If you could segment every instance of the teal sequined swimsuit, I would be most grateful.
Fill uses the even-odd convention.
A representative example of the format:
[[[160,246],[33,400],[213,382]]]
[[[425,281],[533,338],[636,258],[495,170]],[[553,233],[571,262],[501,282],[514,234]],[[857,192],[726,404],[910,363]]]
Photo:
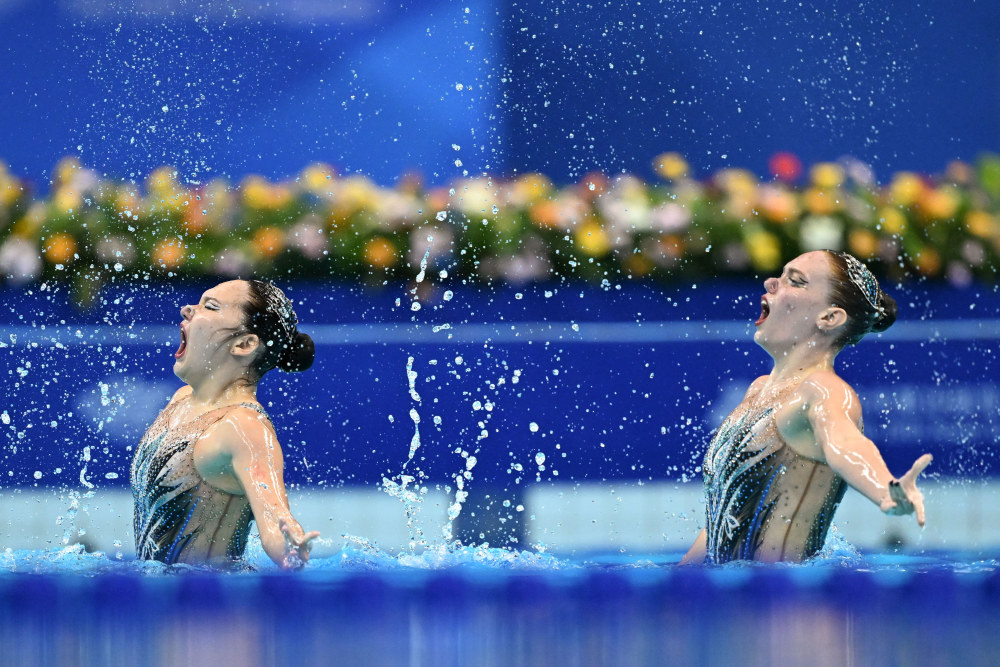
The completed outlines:
[[[816,554],[823,546],[834,513],[846,490],[846,483],[826,465],[802,457],[785,444],[775,425],[773,408],[755,410],[740,407],[728,417],[714,437],[703,460],[704,482],[707,499],[706,535],[706,563],[723,563],[735,560],[803,560]]]
[[[183,397],[163,410],[144,435],[133,457],[130,477],[134,500],[134,523],[137,558],[169,563],[239,562],[245,550],[253,516],[247,497],[229,494],[214,487],[204,481],[195,468],[193,456],[195,444],[208,428],[220,420],[235,407],[247,407],[267,417],[261,407],[248,402],[213,410],[171,429],[168,419],[177,406],[189,399]]]

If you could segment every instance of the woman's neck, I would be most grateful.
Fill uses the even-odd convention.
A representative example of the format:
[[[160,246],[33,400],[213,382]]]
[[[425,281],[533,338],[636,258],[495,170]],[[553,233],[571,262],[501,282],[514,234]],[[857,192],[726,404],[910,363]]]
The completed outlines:
[[[192,392],[190,400],[193,407],[201,409],[210,409],[247,401],[255,401],[257,385],[242,377],[220,382],[211,377],[197,384],[191,384]]]
[[[810,373],[819,370],[832,370],[837,352],[824,345],[818,345],[812,341],[794,347],[781,353],[771,354],[774,364],[770,375],[773,381],[781,381],[791,379],[796,377],[801,378]]]

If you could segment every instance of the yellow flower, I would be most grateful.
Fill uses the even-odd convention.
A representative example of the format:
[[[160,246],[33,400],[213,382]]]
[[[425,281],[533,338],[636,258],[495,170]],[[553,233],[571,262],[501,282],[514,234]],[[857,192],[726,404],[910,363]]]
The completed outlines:
[[[397,263],[398,259],[395,249],[388,240],[381,236],[377,236],[369,240],[364,251],[366,261],[374,268],[383,269],[389,268]]]
[[[603,256],[609,252],[611,245],[607,235],[602,227],[598,224],[594,222],[586,222],[578,227],[575,233],[575,244],[586,254],[595,257]]]
[[[900,234],[906,229],[907,223],[907,218],[899,209],[891,207],[884,207],[878,211],[878,218],[882,228],[887,234]]]
[[[972,235],[982,238],[989,238],[995,235],[998,230],[997,220],[994,216],[987,212],[979,210],[972,210],[967,213],[965,219],[965,225]]]
[[[341,181],[341,187],[336,190],[333,205],[333,215],[335,219],[344,219],[360,211],[370,210],[374,208],[378,199],[377,187],[365,176],[353,176]]]
[[[184,247],[180,238],[161,240],[153,249],[151,253],[152,264],[168,269],[174,269],[180,266],[184,261]]]
[[[13,226],[12,231],[15,235],[28,239],[35,237],[39,229],[43,226],[47,219],[47,208],[44,202],[34,202],[29,208],[23,217]]]
[[[177,171],[173,166],[161,166],[150,173],[147,179],[147,187],[151,195],[159,197],[171,194],[175,191],[178,185],[176,181]]]
[[[76,257],[77,245],[75,240],[71,235],[64,233],[57,233],[50,237],[45,244],[43,252],[47,260],[54,264],[63,264],[71,262]]]
[[[848,244],[851,254],[860,259],[866,260],[874,257],[878,250],[878,238],[875,234],[868,230],[862,229],[853,229],[848,236]]]
[[[335,173],[333,169],[330,165],[323,163],[313,163],[305,168],[302,172],[300,177],[305,189],[314,194],[320,196],[329,194],[331,190],[331,183],[334,177]]]
[[[960,204],[960,197],[952,187],[926,188],[919,202],[920,210],[927,218],[935,220],[947,220],[954,216]]]
[[[812,182],[815,186],[821,189],[831,189],[839,187],[843,182],[845,174],[843,168],[838,164],[826,162],[827,163],[819,163],[813,166],[810,173]]]
[[[528,203],[540,199],[548,194],[552,187],[551,181],[543,175],[535,173],[523,174],[513,185],[510,197],[515,205]]]
[[[756,229],[748,232],[745,239],[747,251],[754,266],[757,270],[766,272],[775,270],[779,267],[781,260],[781,249],[779,239],[774,235],[762,229]]]
[[[894,177],[889,187],[890,199],[892,203],[903,207],[912,205],[921,195],[925,187],[922,179],[916,174],[909,172],[899,172]]]
[[[828,215],[840,209],[841,207],[839,190],[825,190],[813,187],[806,190],[803,194],[803,202],[807,210],[811,213],[817,215]]]
[[[60,160],[55,169],[56,185],[69,183],[73,178],[75,174],[82,166],[78,158],[70,156]]]
[[[654,160],[654,167],[657,173],[663,178],[667,180],[676,180],[685,177],[688,173],[689,169],[689,165],[681,154],[676,152],[668,152],[657,156]]]
[[[58,189],[53,197],[54,208],[61,214],[67,215],[78,211],[82,203],[82,198],[79,193],[66,187],[63,187]]]
[[[17,178],[11,175],[4,164],[0,161],[0,207],[8,207],[14,204],[21,196],[23,189]]]
[[[285,244],[285,237],[283,231],[274,227],[262,227],[255,232],[252,241],[253,246],[258,256],[267,259],[271,259],[281,252]]]

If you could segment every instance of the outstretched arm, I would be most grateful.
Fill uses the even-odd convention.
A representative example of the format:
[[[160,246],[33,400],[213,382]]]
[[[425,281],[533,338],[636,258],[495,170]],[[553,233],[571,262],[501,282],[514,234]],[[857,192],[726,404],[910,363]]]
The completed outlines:
[[[283,458],[280,446],[272,428],[266,420],[255,413],[239,410],[228,416],[215,432],[232,456],[232,471],[242,488],[251,506],[265,552],[277,564],[286,569],[300,569],[308,560],[312,540],[320,535],[315,531],[307,533],[291,514],[283,479]]]
[[[848,385],[831,373],[808,380],[812,394],[808,416],[817,445],[825,462],[851,486],[880,507],[883,512],[894,515],[915,513],[918,524],[922,527],[925,523],[924,500],[915,480],[933,459],[930,454],[921,455],[906,474],[897,479],[892,476],[875,444],[863,434],[859,428],[861,410],[858,397]]]
[[[696,564],[704,563],[707,551],[707,540],[706,531],[704,528],[697,537],[693,545],[679,563],[679,565]]]

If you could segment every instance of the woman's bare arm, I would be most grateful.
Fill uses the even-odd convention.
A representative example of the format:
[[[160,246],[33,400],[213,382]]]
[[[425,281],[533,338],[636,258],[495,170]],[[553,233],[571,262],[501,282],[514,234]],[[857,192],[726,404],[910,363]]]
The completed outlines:
[[[679,565],[696,564],[704,563],[707,552],[707,539],[706,530],[702,529],[692,546],[679,563]]]
[[[916,486],[916,479],[932,460],[931,454],[921,455],[906,474],[897,479],[892,476],[875,444],[862,433],[858,426],[861,412],[859,400],[852,388],[831,372],[813,375],[806,383],[809,403],[808,418],[817,444],[826,463],[851,486],[877,505],[887,514],[915,514],[919,525],[924,526],[925,519],[923,495]]]
[[[310,542],[318,536],[319,532],[306,533],[291,513],[283,480],[283,458],[280,446],[269,422],[258,414],[249,410],[235,410],[216,425],[207,436],[216,439],[219,451],[230,453],[233,472],[249,502],[257,524],[264,550],[273,561],[283,568],[299,568],[309,559]]]

